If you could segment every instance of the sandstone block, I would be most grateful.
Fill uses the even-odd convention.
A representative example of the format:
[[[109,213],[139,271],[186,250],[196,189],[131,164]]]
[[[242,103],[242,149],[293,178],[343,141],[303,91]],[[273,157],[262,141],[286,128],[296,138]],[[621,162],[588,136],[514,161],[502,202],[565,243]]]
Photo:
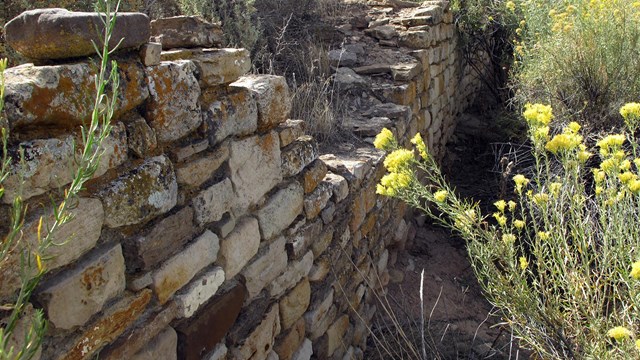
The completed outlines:
[[[223,144],[214,151],[215,152],[205,154],[201,157],[177,166],[176,173],[177,181],[179,185],[187,185],[193,187],[198,187],[208,180],[210,180],[215,173],[229,157],[229,147],[227,144]]]
[[[129,149],[139,158],[144,158],[157,147],[157,141],[155,132],[146,122],[141,116],[137,115],[130,121],[126,125]]]
[[[255,136],[245,139],[233,142],[231,146],[229,165],[231,176],[235,192],[235,200],[236,208],[241,209],[245,209],[251,205],[257,203],[264,195],[278,184],[282,179],[280,149],[278,136],[276,132],[271,132],[263,136]]]
[[[268,285],[269,294],[273,298],[279,298],[283,293],[297,284],[302,278],[307,276],[313,263],[313,254],[310,250],[302,259],[290,263],[285,272]]]
[[[318,216],[325,207],[333,194],[333,188],[331,183],[322,181],[318,186],[313,192],[305,197],[304,202],[304,208],[307,219],[312,219]]]
[[[380,40],[390,40],[398,36],[398,33],[394,26],[388,25],[383,25],[381,26],[377,26],[370,29],[365,30],[366,34]]]
[[[401,64],[391,65],[391,70],[394,81],[409,81],[411,80],[422,72],[422,67],[420,63],[405,63]]]
[[[176,350],[177,346],[177,335],[174,329],[169,326],[166,330],[159,334],[144,348],[130,358],[132,360],[154,360],[158,359],[175,360],[177,359],[177,354]]]
[[[144,66],[152,66],[159,65],[161,61],[162,44],[155,42],[148,42],[150,43],[143,44],[140,48],[139,55],[142,62]]]
[[[321,329],[323,321],[329,314],[333,304],[334,294],[333,287],[324,297],[320,297],[315,303],[311,304],[310,309],[305,313],[304,318],[306,322],[307,333],[312,334],[312,338],[313,339],[317,338],[325,333]],[[333,319],[328,321],[330,326],[330,324]]]
[[[306,277],[279,301],[281,328],[285,331],[295,324],[297,320],[299,320],[306,311],[310,302],[311,290],[309,282]]]
[[[288,239],[287,244],[287,252],[292,259],[297,259],[306,254],[309,247],[317,238],[320,234],[322,230],[322,224],[318,220],[303,226]]]
[[[102,200],[105,212],[105,224],[112,228],[144,222],[154,217],[167,212],[177,203],[177,184],[172,164],[166,156],[162,155],[148,159],[141,165],[108,184],[104,190],[100,191],[98,195]]]
[[[349,68],[343,68],[338,68],[332,78],[334,86],[341,92],[346,92],[350,90],[354,90],[363,89],[369,86],[369,84],[367,80],[361,76],[355,73],[355,71]]]
[[[278,355],[281,360],[290,360],[294,354],[302,344],[305,338],[305,323],[304,319],[300,318],[292,327],[288,333],[278,339],[275,344],[274,349]]]
[[[310,359],[314,352],[313,351],[312,341],[307,338],[306,337],[299,349],[295,352],[291,358],[293,360],[310,360]]]
[[[146,118],[150,125],[155,131],[159,142],[170,142],[181,138],[196,129],[203,122],[198,101],[200,94],[200,88],[195,76],[196,67],[193,62],[186,60],[180,60],[173,62],[162,61],[160,65],[147,68],[147,76],[146,80],[149,88],[150,97],[146,107]]]
[[[314,255],[314,259],[320,256],[326,250],[333,240],[334,230],[332,227],[326,227],[312,244],[311,248]]]
[[[333,187],[333,191],[334,201],[338,203],[345,199],[349,193],[349,188],[347,180],[343,177],[339,175],[333,173],[329,173],[324,177],[323,181],[330,183]]]
[[[417,103],[418,99],[416,93],[416,86],[414,81],[409,83],[400,85],[395,85],[391,86],[387,85],[379,88],[375,88],[374,91],[378,96],[382,97],[386,100],[400,105],[406,105],[410,106]]]
[[[281,150],[282,167],[283,177],[288,177],[296,175],[302,171],[305,167],[317,159],[319,155],[319,152],[316,141],[310,136],[303,136]]]
[[[314,191],[320,182],[325,176],[328,170],[326,165],[323,161],[319,160],[315,160],[304,170],[303,174],[304,190],[305,194],[308,194]]]
[[[201,360],[207,353],[211,352],[227,333],[236,320],[240,312],[246,296],[246,288],[241,284],[237,284],[230,290],[208,304],[199,311],[197,315],[177,326],[176,330],[179,336],[178,354],[180,359],[191,360]],[[212,356],[211,359],[217,359]]]
[[[339,318],[327,329],[326,338],[326,348],[321,351],[329,356],[333,355],[336,350],[340,347],[345,345],[343,342],[343,337],[345,333],[349,327],[349,316],[345,314]]]
[[[270,352],[271,352],[275,337],[279,334],[281,329],[279,317],[279,309],[276,303],[269,310],[260,324],[249,335],[241,346],[231,349],[230,351],[233,358],[238,360],[259,359],[266,359]]]
[[[74,136],[67,136],[62,138],[39,139],[23,142],[19,145],[24,149],[26,165],[24,169],[17,157],[10,167],[8,176],[3,183],[5,191],[2,201],[8,204],[12,202],[20,189],[22,189],[22,200],[27,199],[68,184],[72,181],[72,176],[77,167],[72,160],[75,156],[80,156],[81,149],[77,148],[74,154]],[[114,123],[111,135],[103,142],[102,147],[103,154],[94,177],[102,176],[109,168],[122,164],[127,158],[127,140],[122,123]]]
[[[26,57],[34,59],[59,59],[79,57],[95,54],[93,43],[98,44],[102,43],[100,35],[104,33],[104,26],[99,15],[92,12],[73,12],[63,9],[52,8],[26,11],[7,23],[5,28],[6,40],[14,49]],[[149,18],[144,13],[117,13],[116,18],[117,24],[110,39],[109,45],[112,49],[117,45],[120,50],[138,47],[147,41],[150,33]]]
[[[305,123],[303,120],[293,120],[289,119],[279,125],[276,129],[279,135],[280,141],[280,146],[285,147],[292,143],[299,137],[304,135],[304,131]]]
[[[163,49],[201,47],[210,47],[219,46],[223,41],[223,35],[222,30],[219,24],[213,24],[208,22],[202,18],[197,16],[176,16],[174,17],[163,18],[151,21],[150,26],[151,35],[157,41],[161,43]]]
[[[63,275],[59,281],[44,289],[38,296],[46,309],[49,321],[54,327],[62,329],[71,329],[83,325],[96,313],[102,310],[104,304],[122,293],[125,289],[124,262],[121,246],[116,245],[98,257],[80,265]]]
[[[182,162],[194,155],[203,152],[209,148],[209,142],[207,138],[203,140],[197,140],[183,146],[179,146],[175,149],[171,149],[172,158],[177,162]]]
[[[435,44],[436,41],[434,32],[432,28],[427,30],[416,30],[412,29],[405,31],[399,33],[399,39],[398,44],[412,49],[425,49]]]
[[[160,303],[163,304],[177,291],[185,285],[202,269],[216,260],[220,249],[218,236],[207,230],[184,250],[165,262],[153,275],[153,288],[157,296]]]
[[[255,261],[248,265],[242,273],[246,281],[246,285],[249,297],[249,299],[253,299],[257,295],[269,284],[281,274],[283,273],[287,265],[287,254],[285,250],[285,244],[286,238],[280,237],[270,244],[264,243],[259,250]]]
[[[278,191],[270,197],[262,208],[256,214],[259,222],[262,238],[268,240],[279,234],[289,226],[302,211],[303,207],[303,187],[297,182],[291,182],[285,187]]]
[[[224,269],[227,279],[231,279],[240,272],[253,256],[258,252],[260,241],[260,236],[258,222],[254,217],[248,217],[239,221],[237,226],[226,238],[221,241],[220,250],[218,258],[218,263]]]
[[[202,226],[207,223],[221,220],[224,214],[230,210],[234,200],[232,184],[230,178],[225,178],[225,179],[213,185],[199,193],[192,201],[195,212],[195,218],[197,223]]]
[[[124,298],[108,309],[102,317],[85,329],[87,329],[78,339],[78,340],[67,353],[59,355],[57,360],[78,360],[90,358],[103,347],[116,339],[143,314],[146,307],[152,298],[151,291],[147,289],[135,295]]]
[[[331,268],[331,265],[328,257],[326,255],[315,260],[314,264],[311,269],[308,277],[310,282],[314,282],[315,283],[323,281],[325,279]]]
[[[245,136],[254,133],[257,129],[257,122],[258,116],[256,103],[251,94],[247,89],[241,88],[230,88],[233,90],[226,94],[222,94],[218,91],[210,90],[205,90],[202,95],[200,101],[202,105],[203,117],[207,128],[207,132],[209,139],[211,145],[215,145],[230,136]]]
[[[224,84],[232,83],[251,70],[251,62],[249,50],[241,49],[237,49],[230,48],[226,49],[205,49],[191,58],[198,68],[198,78],[202,87],[209,87]]]
[[[95,87],[94,78],[97,72],[96,67],[88,62],[80,63],[49,66],[35,66],[30,63],[5,70],[5,113],[11,129],[24,127],[37,128],[42,125],[53,125],[65,128],[82,125],[90,121],[95,99]],[[145,82],[144,68],[140,62],[122,62],[118,63],[119,92],[115,107],[115,118],[135,108],[144,102],[149,96],[149,92]]]
[[[215,267],[198,278],[186,289],[174,298],[178,306],[178,315],[181,317],[191,317],[198,309],[202,305],[215,295],[219,288],[225,280],[225,274],[221,267]]]
[[[335,49],[337,50],[332,50],[328,52],[328,58],[331,66],[337,67],[341,66],[348,67],[352,67],[357,63],[358,59],[356,54],[352,52],[342,49],[341,50]]]
[[[258,129],[261,131],[267,131],[275,127],[286,120],[291,110],[291,98],[289,94],[289,90],[284,77],[271,75],[252,75],[242,77],[237,81],[231,84],[231,86],[247,88],[251,91],[258,105]]]
[[[131,330],[129,334],[118,339],[100,352],[100,359],[113,360],[127,359],[140,352],[157,336],[162,332],[167,330],[169,323],[175,319],[176,315],[176,304],[170,301],[164,308],[157,312],[146,316],[145,322],[138,327]],[[175,345],[172,351],[175,352]]]

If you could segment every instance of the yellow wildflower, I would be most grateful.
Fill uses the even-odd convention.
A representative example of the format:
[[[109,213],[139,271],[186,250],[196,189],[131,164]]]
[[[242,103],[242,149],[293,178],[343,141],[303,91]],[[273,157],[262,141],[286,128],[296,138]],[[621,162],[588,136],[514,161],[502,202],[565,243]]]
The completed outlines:
[[[507,1],[505,5],[508,10],[513,12],[514,11],[515,11],[516,6],[514,2],[512,1]]]
[[[548,232],[541,231],[537,233],[537,237],[541,240],[548,240],[550,236]]]
[[[544,142],[548,140],[549,136],[549,132],[550,128],[547,126],[542,126],[535,128],[533,131],[533,139],[535,143]]]
[[[416,133],[416,135],[411,139],[411,143],[415,145],[418,152],[421,157],[426,160],[428,156],[427,146],[426,146],[420,133]]]
[[[562,187],[562,183],[556,182],[552,182],[554,183],[550,183],[549,186],[550,191],[553,196],[557,196]]]
[[[534,195],[533,196],[533,200],[536,205],[541,206],[549,200],[549,195],[545,193],[538,193]]]
[[[619,168],[622,171],[626,171],[630,170],[631,166],[631,162],[629,160],[625,159],[620,163]]]
[[[577,133],[581,128],[581,126],[576,122],[571,122],[567,125],[566,129],[572,133]]]
[[[625,151],[621,150],[616,150],[618,151],[613,152],[612,157],[618,160],[620,160],[624,159],[627,155]]]
[[[637,175],[634,174],[628,171],[625,171],[625,172],[618,175],[618,177],[621,182],[626,184],[632,180],[633,180],[637,179]]]
[[[630,330],[625,327],[619,326],[618,326],[611,329],[607,332],[607,336],[608,336],[615,339],[616,341],[620,341],[631,337],[633,334]]]
[[[399,190],[406,188],[410,185],[411,181],[411,177],[407,174],[403,173],[389,173],[382,178],[376,188],[376,192],[379,194],[389,196],[396,196]]]
[[[493,216],[496,220],[499,225],[499,226],[503,227],[506,226],[507,218],[501,213],[497,212],[493,214]]]
[[[591,152],[584,150],[582,150],[578,152],[578,159],[581,163],[585,163],[593,154]]]
[[[407,169],[411,162],[414,158],[413,152],[409,150],[405,149],[397,149],[392,152],[386,157],[384,161],[384,165],[389,172],[399,172]]]
[[[515,242],[516,238],[517,237],[513,234],[509,234],[511,233],[507,234],[503,234],[502,237],[502,241],[507,245],[513,244]]]
[[[637,350],[640,350],[640,339],[639,339],[635,341],[635,346]],[[638,4],[638,7],[640,7],[640,2],[636,3]]]
[[[395,143],[395,139],[393,133],[387,128],[383,128],[379,134],[375,137],[374,144],[375,148],[387,151],[393,149]]]
[[[446,190],[439,190],[434,193],[434,199],[438,202],[443,202],[446,200],[448,193]]]
[[[637,128],[640,121],[640,103],[628,103],[621,107],[620,112],[628,128],[633,132]]]
[[[525,28],[524,27],[526,23],[526,22],[525,20],[521,20],[519,23],[519,25],[521,28]]]
[[[507,202],[504,200],[500,200],[496,202],[495,201],[494,205],[499,211],[503,213],[504,212],[507,205]]]
[[[545,126],[549,124],[553,118],[552,110],[551,106],[547,105],[539,104],[526,104],[524,113],[522,114],[531,127],[536,128],[541,126]]]
[[[593,171],[594,179],[596,183],[600,183],[604,181],[606,177],[606,173],[602,170],[597,169],[593,169]]]
[[[596,195],[600,195],[603,191],[603,188],[601,186],[597,185],[595,187],[595,193]]]
[[[522,271],[523,269],[523,271],[527,269],[529,263],[528,262],[526,258],[527,257],[521,256],[519,259],[519,264]]]
[[[454,226],[458,228],[463,231],[469,231],[471,226],[475,223],[477,219],[477,215],[475,209],[469,209],[457,215],[454,224]]]
[[[627,185],[630,191],[634,193],[634,194],[638,194],[640,191],[640,180],[631,180]]]
[[[605,160],[600,164],[600,169],[606,173],[609,173],[613,171],[616,172],[619,170],[619,160],[614,158],[610,158]]]
[[[523,220],[515,220],[513,221],[513,225],[516,229],[520,229],[519,230],[524,228],[526,224]]]
[[[632,269],[630,273],[630,276],[637,280],[640,280],[640,261],[635,261],[637,262],[632,263]]]
[[[614,134],[604,137],[595,144],[600,148],[600,153],[605,156],[609,155],[610,151],[617,149],[623,144],[626,138],[624,134]]]
[[[516,208],[517,204],[512,200],[510,200],[507,204],[509,208],[509,209],[512,213]]]
[[[546,143],[545,149],[555,154],[559,152],[573,150],[581,144],[582,140],[582,136],[577,134],[569,133],[563,133],[554,136],[550,141]]]
[[[529,179],[527,179],[524,175],[520,174],[518,174],[513,177],[513,181],[515,182],[516,187],[516,191],[519,193],[521,193],[523,187],[527,185],[529,183]]]

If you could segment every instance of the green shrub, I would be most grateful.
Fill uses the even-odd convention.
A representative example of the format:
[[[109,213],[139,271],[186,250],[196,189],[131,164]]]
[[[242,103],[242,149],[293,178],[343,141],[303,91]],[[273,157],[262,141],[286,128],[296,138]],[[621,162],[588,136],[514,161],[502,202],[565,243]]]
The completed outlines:
[[[553,116],[551,107],[538,104],[526,106],[524,116],[527,123],[535,166],[528,178],[521,174],[513,176],[514,198],[495,201],[496,212],[489,216],[482,216],[479,204],[459,198],[446,181],[418,133],[412,141],[416,150],[400,149],[391,132],[385,128],[376,139],[375,146],[390,152],[383,163],[389,172],[380,181],[377,193],[399,198],[459,233],[466,240],[473,269],[489,301],[500,310],[505,321],[520,339],[523,346],[532,349],[540,358],[579,359],[627,359],[640,357],[640,328],[637,321],[640,309],[640,174],[639,141],[633,136],[640,122],[640,104],[631,103],[619,110],[628,125],[625,132],[605,136],[597,142],[597,151],[584,145],[579,123],[571,122],[556,134],[550,132]],[[597,167],[588,167],[595,157],[599,157]],[[418,179],[426,178],[428,185],[423,185]]]
[[[527,102],[542,102],[551,104],[560,117],[578,119],[589,127],[601,129],[622,123],[617,111],[622,104],[640,97],[640,3],[627,0],[517,0],[504,3],[504,10],[515,15],[521,19],[520,27],[516,30],[513,81],[516,98],[521,105]]]

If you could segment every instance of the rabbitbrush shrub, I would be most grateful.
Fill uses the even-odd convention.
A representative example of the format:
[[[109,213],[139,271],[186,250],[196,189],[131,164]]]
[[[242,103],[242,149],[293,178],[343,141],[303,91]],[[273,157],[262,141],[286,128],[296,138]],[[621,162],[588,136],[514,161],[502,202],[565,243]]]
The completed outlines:
[[[513,178],[513,197],[495,202],[495,214],[482,215],[478,204],[459,198],[448,184],[419,134],[413,138],[414,149],[400,149],[390,130],[384,129],[375,140],[376,147],[390,152],[383,163],[388,172],[381,180],[376,191],[380,194],[399,198],[457,232],[466,240],[471,264],[488,300],[498,308],[504,320],[521,340],[521,345],[534,351],[540,358],[573,359],[623,359],[640,358],[640,260],[640,150],[638,140],[633,136],[640,123],[640,104],[630,103],[619,109],[626,123],[625,131],[603,137],[592,150],[584,144],[580,125],[573,121],[556,133],[550,130],[554,117],[551,106],[527,104],[523,115],[527,123],[535,165],[530,175],[516,174]],[[426,185],[419,180],[426,179]]]

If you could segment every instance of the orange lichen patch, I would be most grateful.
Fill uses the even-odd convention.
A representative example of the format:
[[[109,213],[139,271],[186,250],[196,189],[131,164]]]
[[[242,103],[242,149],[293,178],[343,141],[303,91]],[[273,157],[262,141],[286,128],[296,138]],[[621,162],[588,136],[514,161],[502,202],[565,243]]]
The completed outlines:
[[[269,154],[272,153],[274,148],[279,148],[279,144],[276,144],[276,141],[278,141],[278,137],[276,136],[270,136],[273,134],[268,134],[270,135],[260,137],[258,141],[258,145],[261,149],[265,153]]]
[[[355,197],[351,207],[351,212],[352,216],[349,223],[351,233],[356,232],[364,220],[366,214],[365,207],[365,199],[362,194],[359,196]]]
[[[376,213],[374,212],[369,214],[360,228],[361,234],[365,238],[369,233],[375,226],[378,218]]]
[[[158,300],[160,304],[164,304],[171,296],[191,279],[192,275],[188,272],[186,268],[182,267],[171,274],[171,276],[165,277],[155,289]]]
[[[103,275],[104,271],[104,266],[93,266],[88,268],[83,272],[81,282],[87,291],[91,291],[92,289],[101,287],[107,282]]]
[[[59,358],[61,360],[76,360],[92,358],[95,353],[103,347],[116,339],[131,325],[138,319],[151,299],[151,290],[145,289],[135,296],[128,297],[122,300],[112,307],[105,316],[93,324],[87,327],[87,331],[81,336],[71,350]]]

